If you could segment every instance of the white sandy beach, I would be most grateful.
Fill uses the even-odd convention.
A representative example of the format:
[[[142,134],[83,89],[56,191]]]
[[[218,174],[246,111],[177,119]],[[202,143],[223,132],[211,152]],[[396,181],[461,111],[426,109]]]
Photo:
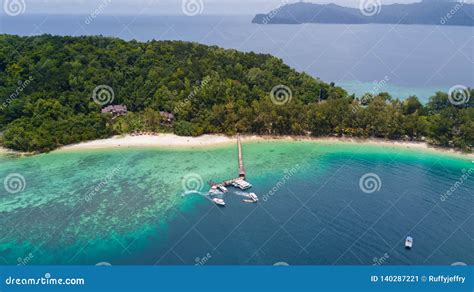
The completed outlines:
[[[156,135],[138,135],[134,136],[130,135],[120,136],[115,136],[111,138],[80,143],[66,146],[59,149],[60,150],[94,149],[111,148],[147,147],[199,147],[233,143],[236,142],[234,138],[229,137],[222,135],[204,135],[197,137],[184,137],[171,134],[160,134]],[[259,138],[255,136],[255,140]]]
[[[61,148],[57,151],[97,149],[118,148],[147,147],[175,148],[184,147],[203,147],[236,143],[236,138],[222,135],[204,135],[197,137],[184,137],[171,134],[159,134],[157,135],[143,135],[131,136],[133,135],[117,136],[106,139],[92,141],[70,145]],[[274,140],[297,141],[311,141],[325,143],[353,143],[380,146],[393,148],[416,149],[441,153],[450,154],[458,156],[474,158],[474,153],[467,154],[454,150],[429,146],[427,143],[419,142],[394,141],[379,139],[367,139],[345,138],[330,137],[318,138],[291,136],[254,136],[242,136],[242,141],[263,141]]]

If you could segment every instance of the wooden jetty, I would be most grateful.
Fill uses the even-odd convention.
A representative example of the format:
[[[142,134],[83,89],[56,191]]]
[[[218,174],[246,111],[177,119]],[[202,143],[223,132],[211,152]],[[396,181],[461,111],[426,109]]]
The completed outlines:
[[[243,163],[242,147],[240,137],[240,135],[237,136],[238,154],[238,159],[239,173],[239,177],[243,179],[245,179],[246,175],[245,169]]]
[[[245,180],[246,176],[246,173],[243,162],[242,146],[241,142],[240,135],[237,136],[238,157],[238,171],[239,177],[232,179],[226,180],[220,183],[218,183],[211,181],[208,182],[210,186],[218,186],[216,187],[223,186],[228,186],[232,185],[236,182]]]

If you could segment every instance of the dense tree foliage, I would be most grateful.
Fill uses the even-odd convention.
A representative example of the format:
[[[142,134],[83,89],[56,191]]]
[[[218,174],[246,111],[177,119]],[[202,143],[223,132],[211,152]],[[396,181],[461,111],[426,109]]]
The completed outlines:
[[[146,131],[160,132],[171,131],[179,135],[200,135],[206,133],[249,133],[279,135],[304,135],[325,136],[330,135],[425,140],[433,144],[471,150],[474,139],[474,109],[472,100],[457,106],[450,103],[446,93],[438,93],[424,106],[415,96],[402,101],[392,98],[386,93],[375,96],[365,96],[362,101],[348,95],[343,89],[291,69],[279,59],[268,55],[241,52],[179,41],[152,41],[144,43],[101,37],[63,37],[46,35],[31,37],[0,35],[0,130],[3,134],[3,144],[10,148],[25,151],[48,151],[62,145],[119,134]],[[92,100],[93,90],[100,85],[109,85],[113,90],[113,104],[125,104],[129,110],[129,114],[114,119],[109,115],[100,113],[102,106]],[[291,89],[291,96],[282,96],[283,100],[270,98],[272,89],[281,84]],[[160,111],[172,112],[177,120],[173,125],[164,125]]]

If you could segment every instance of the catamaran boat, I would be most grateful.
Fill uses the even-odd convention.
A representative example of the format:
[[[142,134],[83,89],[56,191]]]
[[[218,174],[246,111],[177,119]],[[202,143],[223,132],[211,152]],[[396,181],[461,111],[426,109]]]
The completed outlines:
[[[239,180],[241,179],[237,180],[233,182],[233,186],[234,186],[241,189],[242,190],[248,189],[252,187],[252,185],[244,180],[243,179]]]
[[[411,236],[407,236],[407,237],[405,241],[405,248],[410,249],[412,248],[413,242],[413,238]]]
[[[212,200],[216,205],[221,206],[225,206],[225,201],[223,199],[217,198],[213,198]]]
[[[254,193],[249,193],[249,195],[248,195],[250,199],[251,199],[255,202],[258,202],[258,196]]]
[[[228,192],[228,189],[222,185],[218,186],[219,189],[220,190],[225,193]]]

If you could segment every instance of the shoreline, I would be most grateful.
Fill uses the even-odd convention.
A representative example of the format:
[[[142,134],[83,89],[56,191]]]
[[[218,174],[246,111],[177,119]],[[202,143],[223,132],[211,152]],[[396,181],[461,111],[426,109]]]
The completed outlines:
[[[61,152],[81,150],[114,149],[143,148],[183,148],[206,147],[227,145],[236,143],[236,136],[231,137],[217,134],[213,135],[204,135],[196,137],[184,137],[171,134],[160,134],[156,135],[141,135],[133,136],[129,135],[121,136],[115,136],[110,138],[85,142],[64,146],[53,152]],[[326,137],[286,136],[271,136],[241,135],[242,141],[247,142],[272,141],[287,141],[302,142],[300,141],[327,143],[329,144],[334,143],[362,144],[376,146],[427,151],[435,153],[440,153],[458,157],[474,159],[474,153],[465,153],[457,150],[432,146],[424,142],[398,141],[373,138],[366,139],[358,138]]]

